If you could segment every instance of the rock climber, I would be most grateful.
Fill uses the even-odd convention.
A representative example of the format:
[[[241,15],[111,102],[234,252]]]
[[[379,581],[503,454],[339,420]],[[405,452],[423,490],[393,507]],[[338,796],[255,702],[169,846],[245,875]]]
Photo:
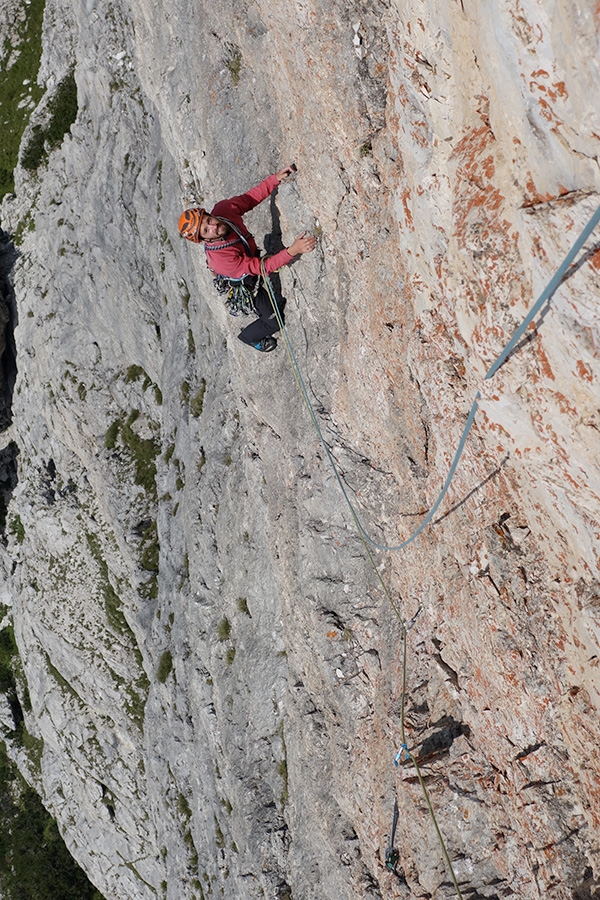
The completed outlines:
[[[179,231],[184,238],[196,243],[203,243],[208,265],[215,275],[224,277],[232,286],[240,283],[254,291],[261,269],[261,259],[255,240],[244,224],[242,216],[272,194],[277,186],[296,172],[296,166],[290,165],[269,176],[258,185],[242,195],[218,202],[210,214],[204,208],[193,208],[183,211],[179,221]],[[273,336],[280,328],[265,288],[261,284],[254,298],[253,305],[258,318],[242,330],[238,337],[242,341],[260,351],[268,352],[276,348],[277,343]],[[290,246],[264,259],[265,270],[268,275],[289,264],[297,257],[315,249],[316,238],[303,231]]]

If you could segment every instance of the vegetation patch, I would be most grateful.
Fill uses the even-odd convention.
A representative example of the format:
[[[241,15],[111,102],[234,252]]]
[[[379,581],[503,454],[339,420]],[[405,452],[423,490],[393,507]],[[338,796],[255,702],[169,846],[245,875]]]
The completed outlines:
[[[13,242],[18,246],[22,244],[24,234],[27,232],[33,232],[35,229],[35,224],[34,207],[31,207],[19,222],[16,227],[13,234]],[[33,312],[29,311],[28,313],[28,317],[33,317]],[[53,395],[51,392],[51,397],[53,400]]]
[[[181,281],[179,285],[180,287],[180,293],[181,297],[182,307],[187,314],[189,312],[190,292],[187,284],[185,281]]]
[[[193,872],[198,873],[198,863],[199,859],[191,831],[192,830],[187,829],[183,836],[184,842],[188,850],[190,867]]]
[[[14,179],[13,172],[18,160],[18,154],[22,136],[29,119],[32,107],[38,104],[44,91],[37,83],[37,76],[42,50],[42,28],[45,0],[32,0],[27,6],[23,5],[26,14],[23,22],[4,39],[3,65],[0,71],[0,130],[2,137],[0,144],[0,198],[14,190]]]
[[[127,698],[125,702],[125,707],[127,714],[140,730],[143,731],[145,715],[145,707],[148,696],[150,684],[149,680],[143,668],[143,662],[140,651],[136,647],[135,655],[138,666],[139,674],[134,683],[126,686],[125,690],[127,694]]]
[[[9,525],[9,530],[15,537],[17,543],[22,544],[25,538],[25,530],[22,522],[18,514],[11,517]]]
[[[173,664],[172,655],[170,651],[165,651],[161,656],[157,670],[157,674],[156,676],[159,683],[164,684],[172,670]]]
[[[135,382],[143,378],[142,390],[146,391],[148,387],[152,386],[153,388],[157,405],[162,405],[163,399],[162,393],[159,387],[155,384],[152,381],[148,375],[142,367],[138,365],[132,365],[127,368],[125,382],[130,383]]]
[[[7,625],[0,633],[0,689],[7,699],[15,729],[7,733],[7,737],[26,752],[28,760],[33,772],[38,775],[41,771],[41,757],[43,749],[43,741],[35,737],[28,732],[24,721],[23,708],[31,711],[31,704],[24,674],[15,639],[13,625]],[[18,685],[20,689],[21,699],[19,698]]]
[[[121,439],[130,452],[134,464],[135,472],[134,480],[136,484],[143,488],[150,499],[157,503],[156,472],[156,460],[160,451],[160,446],[154,438],[141,438],[134,430],[132,426],[140,416],[139,410],[133,410],[126,421],[121,425]]]
[[[157,891],[149,882],[145,880],[134,865],[129,861],[117,850],[117,853],[123,862],[124,866],[135,875],[136,878],[152,891],[155,896],[157,895]]]
[[[160,549],[156,519],[147,519],[135,531],[141,538],[141,547],[140,564],[143,569],[151,574],[150,578],[139,587],[139,594],[144,599],[155,599],[158,595],[158,580]]]
[[[125,379],[126,383],[130,383],[138,381],[143,377],[144,379],[143,387],[144,391],[151,383],[151,380],[143,368],[138,365],[130,365],[127,370]]]
[[[113,450],[115,448],[117,440],[121,426],[121,420],[115,420],[109,427],[106,433],[105,438],[105,447],[110,450]]]
[[[202,884],[198,878],[194,878],[191,883],[194,890],[198,892],[199,900],[205,900],[205,897]]]
[[[217,628],[217,634],[219,641],[223,642],[229,639],[231,632],[231,625],[228,619],[225,616],[220,622]]]
[[[139,410],[134,409],[125,420],[119,419],[114,421],[109,427],[105,436],[105,447],[110,450],[114,450],[119,439],[129,452],[134,468],[134,482],[142,487],[151,501],[157,502],[156,473],[156,460],[160,452],[159,442],[153,438],[143,438],[134,430],[133,426],[140,416]]]
[[[15,442],[11,441],[5,449],[0,452],[0,470],[3,470],[0,476],[0,542],[6,544],[6,532],[8,509],[8,505],[14,489],[18,481],[17,470],[17,463],[19,450]]]
[[[289,796],[288,765],[287,767],[287,751],[284,733],[284,725],[283,720],[280,723],[278,730],[281,739],[283,752],[283,758],[278,764],[277,769],[278,773],[282,780],[282,791],[280,797],[281,806],[284,807],[288,800]]]
[[[280,800],[282,806],[284,806],[287,801],[289,795],[288,782],[288,776],[287,761],[284,759],[279,762],[277,767],[279,776],[281,777],[283,784]]]
[[[58,86],[46,109],[46,123],[33,126],[30,139],[23,151],[21,162],[24,168],[30,171],[36,171],[45,160],[49,151],[55,149],[61,145],[65,136],[76,119],[78,110],[77,89],[74,72],[72,70]]]
[[[51,661],[49,656],[45,653],[47,669],[57,683],[62,689],[64,693],[69,695],[75,699],[81,704],[82,702],[80,695],[64,677]]]
[[[216,845],[218,849],[225,849],[225,839],[218,820],[215,814],[214,816]]]
[[[251,617],[251,614],[249,610],[246,597],[239,597],[236,602],[238,610],[249,617]]]
[[[141,567],[148,571],[158,574],[159,562],[159,549],[160,551],[156,519],[152,520],[146,527],[141,535],[142,539],[142,551],[140,561]]]
[[[15,744],[21,747],[26,753],[31,770],[35,773],[38,778],[41,776],[41,762],[43,750],[43,740],[32,735],[26,728],[24,721],[22,721],[13,733],[7,734],[7,737],[12,738]]]
[[[236,85],[239,83],[242,64],[242,55],[240,49],[232,45],[228,45],[228,53],[224,62],[226,67],[230,74],[233,84]]]
[[[192,813],[189,803],[186,797],[181,793],[179,793],[177,803],[177,808],[179,812],[187,822],[191,819]]]
[[[90,551],[100,570],[100,588],[104,599],[106,616],[109,625],[118,635],[130,637],[135,642],[133,633],[123,613],[121,600],[110,582],[108,566],[103,556],[98,538],[94,534],[86,533],[86,538]]]
[[[44,808],[39,797],[21,776],[16,766],[7,756],[6,745],[2,742],[0,746],[0,860],[0,895],[6,900],[27,900],[34,897],[38,900],[103,900],[102,896],[89,881],[84,873],[71,857],[60,835],[55,821]]]
[[[157,575],[153,574],[150,579],[142,584],[139,588],[138,592],[141,598],[146,600],[155,599],[158,597],[158,579]]]
[[[206,383],[205,379],[201,379],[199,388],[190,403],[190,410],[193,416],[197,418],[200,416],[203,410],[203,405],[206,388]]]
[[[6,695],[16,726],[22,721],[23,715],[17,693],[17,687],[15,673],[15,658],[19,657],[12,624],[0,630],[0,691]]]
[[[137,666],[137,676],[124,686],[127,697],[125,704],[125,708],[129,716],[141,731],[144,725],[144,717],[150,682],[144,668],[144,661],[136,640],[123,611],[123,605],[120,598],[111,583],[109,575],[108,565],[103,555],[99,540],[96,535],[87,533],[86,538],[91,553],[100,571],[100,589],[104,598],[104,607],[109,627],[130,644]]]
[[[192,817],[192,811],[186,797],[180,792],[177,801],[177,810],[183,821],[183,840],[188,851],[189,865],[192,873],[198,875],[198,855],[189,824]]]
[[[105,437],[105,447],[109,450],[124,450],[127,461],[133,470],[133,481],[144,490],[146,510],[149,514],[133,530],[141,540],[140,559],[140,567],[150,574],[150,578],[139,586],[139,594],[142,599],[155,599],[158,595],[158,579],[160,548],[156,518],[151,513],[151,508],[159,501],[156,482],[157,460],[161,450],[160,441],[154,437],[158,426],[150,419],[145,420],[145,425],[150,431],[150,437],[143,437],[135,427],[140,417],[140,411],[134,408],[126,418],[122,417],[114,421],[107,430]],[[125,374],[125,383],[132,383],[142,380],[142,387],[144,391],[151,385],[154,389],[158,400],[162,401],[162,395],[141,366],[131,364]]]
[[[136,641],[135,636],[124,614],[121,600],[110,582],[108,566],[102,552],[99,539],[94,534],[86,533],[86,538],[90,551],[100,570],[100,589],[104,599],[106,616],[109,627],[129,644],[137,665],[137,677],[124,687],[127,698],[124,705],[127,713],[134,723],[142,730],[144,721],[145,709],[150,683],[143,666],[143,658]]]

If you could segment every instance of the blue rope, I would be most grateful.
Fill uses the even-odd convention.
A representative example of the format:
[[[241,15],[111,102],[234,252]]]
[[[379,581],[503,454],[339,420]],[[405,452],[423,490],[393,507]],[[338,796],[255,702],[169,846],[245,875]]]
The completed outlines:
[[[369,537],[364,529],[339,473],[338,469],[323,435],[313,407],[310,401],[301,371],[287,333],[270,280],[264,268],[264,264],[261,264],[261,273],[271,299],[280,329],[283,335],[297,382],[316,431],[343,495],[350,510],[357,528],[364,539],[373,546],[381,550],[401,550],[413,541],[431,520],[442,501],[452,479],[461,456],[476,412],[480,393],[477,394],[472,406],[457,450],[444,486],[434,505],[424,520],[414,534],[400,545],[390,546],[379,544]]]
[[[490,379],[511,353],[535,316],[550,299],[560,285],[568,269],[592,232],[600,221],[600,205],[581,233],[563,262],[551,280],[521,324],[516,330],[506,346],[486,373],[484,380]]]
[[[465,447],[468,436],[473,424],[481,394],[477,393],[472,405],[447,477],[434,504],[425,518],[409,538],[397,545],[388,545],[377,543],[366,532],[350,499],[322,433],[286,330],[272,286],[264,267],[261,262],[261,273],[272,303],[293,367],[295,376],[316,430],[343,495],[350,510],[356,526],[364,540],[380,551],[401,551],[411,544],[431,521],[445,496],[452,481]],[[503,350],[486,373],[484,380],[490,379],[511,353],[535,316],[552,296],[561,283],[568,269],[592,232],[600,221],[600,205],[586,225],[560,267]]]
[[[367,535],[357,517],[355,518],[362,535],[371,545],[380,550],[391,551],[401,551],[416,539],[416,538],[432,520],[448,489],[453,478],[463,451],[477,411],[480,393],[478,392],[472,405],[457,449],[448,474],[440,493],[429,512],[413,534],[399,545],[391,546],[379,544]]]

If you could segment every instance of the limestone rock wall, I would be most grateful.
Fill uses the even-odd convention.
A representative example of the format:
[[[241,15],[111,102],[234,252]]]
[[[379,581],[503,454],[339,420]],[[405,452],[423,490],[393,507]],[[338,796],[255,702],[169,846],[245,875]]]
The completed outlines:
[[[403,703],[409,748],[418,759],[464,897],[592,898],[598,881],[598,628],[599,234],[595,236],[517,353],[482,387],[483,376],[599,204],[598,13],[590,3],[542,2],[314,2],[120,3],[47,0],[41,79],[47,90],[22,146],[69,71],[78,83],[78,116],[65,138],[35,173],[17,169],[17,194],[2,203],[2,230],[19,236],[19,257],[8,259],[17,374],[10,400],[2,599],[5,617],[12,615],[23,666],[22,709],[29,741],[18,743],[8,707],[0,718],[12,751],[56,817],[72,852],[107,898],[278,898],[452,897],[455,891],[412,766],[392,764],[400,744]],[[201,249],[180,241],[176,223],[182,207],[240,193],[293,159],[299,176],[248,218],[253,231],[269,251],[308,228],[320,237],[317,251],[281,273],[289,334],[321,426],[366,530],[381,544],[397,544],[409,535],[438,496],[477,389],[483,399],[460,466],[436,522],[403,553],[372,552],[374,570],[300,397],[284,349],[262,356],[236,341],[238,327],[214,294]],[[384,868],[395,797],[401,812],[396,841],[404,881]],[[408,623],[407,688],[403,695],[402,629],[397,613]]]

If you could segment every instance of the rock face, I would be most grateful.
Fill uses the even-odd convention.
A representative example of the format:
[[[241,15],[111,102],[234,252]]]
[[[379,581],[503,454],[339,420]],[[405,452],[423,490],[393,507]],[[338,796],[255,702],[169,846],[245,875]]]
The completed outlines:
[[[14,624],[30,701],[22,705],[28,735],[44,744],[39,763],[16,741],[9,708],[0,716],[12,751],[57,819],[73,854],[107,898],[281,898],[452,897],[455,890],[412,763],[392,764],[402,741],[402,718],[464,897],[592,898],[600,878],[599,706],[599,347],[600,231],[596,232],[527,337],[492,380],[481,380],[600,202],[599,19],[595,5],[558,0],[298,2],[90,2],[47,0],[40,80],[48,89],[23,139],[23,154],[52,111],[59,86],[75,73],[78,117],[36,170],[16,169],[16,194],[2,204],[2,229],[19,237],[18,259],[6,255],[17,374],[6,381],[5,534],[2,601]],[[254,234],[272,252],[307,228],[319,236],[317,251],[281,273],[289,333],[318,421],[365,529],[379,544],[400,544],[438,497],[477,389],[483,398],[459,468],[435,521],[403,552],[366,551],[298,391],[282,340],[277,353],[259,355],[236,340],[240,320],[228,317],[211,285],[202,250],[179,239],[176,223],[183,206],[239,194],[293,158],[300,174],[247,218]],[[384,867],[395,797],[401,810],[396,839],[404,881]],[[402,619],[409,624],[404,692]]]

